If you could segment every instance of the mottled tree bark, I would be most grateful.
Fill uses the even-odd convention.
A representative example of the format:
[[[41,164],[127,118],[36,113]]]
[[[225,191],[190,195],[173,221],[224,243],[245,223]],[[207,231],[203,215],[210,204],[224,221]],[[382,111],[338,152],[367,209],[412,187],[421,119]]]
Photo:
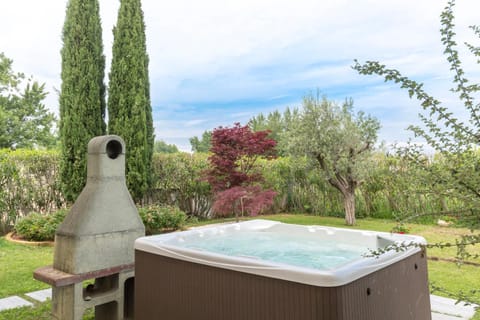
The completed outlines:
[[[355,225],[356,223],[355,210],[355,199],[354,190],[353,192],[345,194],[343,194],[344,198],[345,219],[345,223],[348,225]]]

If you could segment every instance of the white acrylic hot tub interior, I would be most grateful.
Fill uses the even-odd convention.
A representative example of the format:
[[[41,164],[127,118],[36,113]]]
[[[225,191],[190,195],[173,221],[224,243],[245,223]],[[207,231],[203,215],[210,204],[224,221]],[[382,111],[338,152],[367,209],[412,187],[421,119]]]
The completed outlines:
[[[417,246],[402,252],[390,251],[378,257],[364,257],[370,252],[394,243],[426,243],[423,238],[416,236],[317,226],[303,226],[258,219],[239,223],[207,226],[185,231],[139,238],[135,244],[135,249],[178,259],[218,267],[292,281],[321,286],[337,286],[346,284],[404,258],[419,251]]]

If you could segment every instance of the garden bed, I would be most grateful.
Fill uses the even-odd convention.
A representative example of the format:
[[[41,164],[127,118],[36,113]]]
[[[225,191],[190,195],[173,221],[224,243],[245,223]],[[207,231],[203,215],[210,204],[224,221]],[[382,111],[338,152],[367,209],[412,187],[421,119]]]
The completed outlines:
[[[6,240],[13,243],[26,245],[37,246],[54,246],[54,242],[52,241],[32,241],[26,240],[19,236],[13,232],[9,233],[5,235],[5,240]]]

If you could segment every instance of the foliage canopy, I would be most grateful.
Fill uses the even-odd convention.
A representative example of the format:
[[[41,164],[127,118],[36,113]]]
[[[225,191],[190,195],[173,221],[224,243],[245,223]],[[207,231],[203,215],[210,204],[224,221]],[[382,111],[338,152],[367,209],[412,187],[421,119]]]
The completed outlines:
[[[353,68],[361,74],[368,75],[379,75],[387,81],[392,81],[399,84],[401,88],[406,90],[410,97],[418,100],[424,112],[418,114],[424,126],[413,126],[409,127],[417,137],[424,138],[426,142],[438,152],[440,157],[447,168],[443,167],[441,171],[435,170],[423,154],[423,150],[417,146],[413,145],[398,150],[400,154],[407,158],[425,172],[430,174],[424,175],[428,185],[435,186],[435,192],[457,197],[465,201],[467,216],[478,216],[480,204],[480,171],[478,167],[478,152],[480,144],[480,103],[476,102],[476,95],[480,90],[479,84],[471,84],[465,75],[455,41],[454,20],[453,9],[456,1],[450,0],[441,15],[441,40],[444,46],[444,54],[450,66],[450,70],[453,74],[452,87],[450,91],[458,96],[458,102],[449,106],[434,97],[424,90],[423,84],[404,76],[397,69],[390,69],[376,61],[368,61],[361,65],[357,60]],[[480,48],[466,43],[467,47],[474,56],[480,59]],[[480,28],[476,26],[470,26],[476,36],[480,38]],[[463,110],[469,116],[466,121],[460,119],[460,114]],[[463,105],[462,111],[454,112],[459,105]],[[473,218],[472,222],[479,223],[478,219]]]
[[[204,131],[200,139],[196,136],[193,137],[189,139],[191,146],[193,152],[201,152],[205,153],[209,151],[211,147],[211,138],[212,132],[210,131]]]
[[[53,128],[55,124],[55,118],[53,114],[47,110],[43,102],[47,94],[44,85],[30,79],[26,79],[22,73],[15,73],[12,69],[12,60],[8,58],[2,53],[0,53],[0,148],[20,148],[51,147],[55,145],[56,140],[53,132]],[[26,85],[22,85],[25,80],[27,81]]]
[[[272,204],[276,193],[270,190],[263,190],[258,183],[262,180],[261,175],[254,170],[256,161],[260,156],[270,158],[274,156],[275,140],[267,138],[269,131],[252,132],[250,128],[236,123],[233,127],[229,128],[220,127],[215,129],[212,134],[212,146],[210,150],[212,154],[209,158],[211,169],[207,170],[207,179],[212,187],[215,197],[213,208],[214,213],[225,215],[233,212],[237,215],[246,211],[251,215],[255,215]]]
[[[478,158],[480,143],[480,104],[477,100],[480,87],[479,83],[471,83],[463,69],[455,38],[454,10],[455,0],[449,0],[441,15],[441,41],[444,47],[443,52],[453,74],[451,92],[459,98],[455,104],[448,105],[430,94],[424,89],[423,84],[404,76],[397,69],[391,69],[376,61],[368,61],[362,64],[356,61],[353,68],[361,74],[368,75],[377,75],[383,77],[386,82],[391,81],[399,84],[401,89],[406,90],[411,98],[416,98],[424,111],[418,114],[424,126],[409,126],[417,138],[421,137],[438,152],[437,156],[442,166],[430,165],[430,161],[425,157],[421,148],[412,144],[404,148],[399,148],[398,153],[406,159],[422,173],[417,177],[423,180],[430,192],[451,198],[456,198],[464,205],[463,209],[452,212],[443,210],[426,214],[441,215],[454,215],[470,225],[472,232],[480,227],[480,169]],[[470,235],[461,237],[456,244],[458,249],[457,256],[461,261],[468,258],[478,258],[478,254],[470,254],[467,249],[471,245],[478,244],[480,240],[480,234],[475,232]],[[480,64],[480,47],[465,43],[467,48]],[[465,301],[479,302],[470,300],[476,289],[470,293],[460,292],[460,298]],[[469,26],[476,37],[480,38],[480,26]],[[465,121],[461,118],[462,111],[468,115]],[[463,110],[458,111],[457,106],[463,106]],[[411,216],[410,212],[405,212],[405,216]],[[439,243],[439,248],[444,245]]]
[[[365,168],[368,157],[373,149],[377,138],[377,133],[380,127],[378,120],[361,112],[353,115],[353,100],[346,100],[341,106],[328,100],[324,97],[320,99],[318,95],[309,94],[303,99],[303,109],[296,113],[291,125],[286,134],[287,147],[290,152],[298,156],[307,156],[317,161],[320,168],[326,175],[327,181],[334,187],[341,192],[344,198],[345,218],[348,225],[355,225],[355,190],[363,181],[365,177]]]
[[[161,140],[157,140],[159,141],[155,141],[154,148],[154,152],[157,153],[175,153],[180,152],[175,144],[167,144],[165,141]]]

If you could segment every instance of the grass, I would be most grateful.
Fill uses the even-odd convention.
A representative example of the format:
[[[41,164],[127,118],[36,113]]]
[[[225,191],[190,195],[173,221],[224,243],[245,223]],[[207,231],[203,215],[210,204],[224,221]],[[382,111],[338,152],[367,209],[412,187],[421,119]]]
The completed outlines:
[[[29,320],[52,320],[51,309],[51,303],[52,302],[48,301],[44,303],[40,303],[30,300],[30,301],[34,303],[34,307],[22,307],[14,309],[7,310],[0,313],[0,320],[10,320],[14,319]],[[83,320],[94,320],[94,314],[93,309],[88,309],[84,315]]]
[[[50,319],[52,318],[50,314],[51,306],[50,301],[45,303],[37,303],[34,308],[30,307],[24,307],[13,309],[7,310],[0,313],[0,320],[9,320],[16,319],[35,320],[33,319],[44,320]]]
[[[49,286],[33,279],[32,273],[37,268],[45,265],[52,264],[53,247],[43,247],[15,244],[5,240],[2,236],[0,240],[0,298],[21,293],[26,293],[32,291],[48,288]]]
[[[16,294],[22,294],[47,287],[46,285],[34,280],[32,276],[33,270],[41,266],[52,264],[53,247],[34,247],[7,242],[4,238],[0,238],[0,298]],[[473,289],[480,290],[480,267],[472,265],[463,265],[459,267],[454,263],[450,262],[429,260],[429,278],[431,283],[444,288],[450,292],[457,293],[461,291],[467,292]],[[408,224],[412,234],[417,234],[426,238],[429,243],[444,242],[454,242],[458,236],[469,233],[468,229],[456,228],[447,228],[430,225]],[[308,215],[280,214],[268,216],[262,216],[262,218],[291,223],[307,225],[323,225],[337,227],[346,227],[343,219]],[[36,303],[34,308],[26,307],[0,312],[0,320],[14,319],[37,320],[50,319],[50,303]],[[357,225],[349,228],[382,231],[389,232],[396,224],[391,220],[367,219],[357,219]],[[432,248],[427,251],[428,257],[451,258],[455,257],[455,248],[438,249],[440,248]],[[213,223],[234,221],[234,219],[219,219],[199,222],[188,226],[196,226]],[[480,254],[480,248],[473,248],[473,253]],[[480,302],[480,291],[473,296]],[[480,320],[480,312],[478,312],[473,319]],[[90,314],[83,319],[92,319]],[[440,292],[434,292],[438,295],[445,295]]]

